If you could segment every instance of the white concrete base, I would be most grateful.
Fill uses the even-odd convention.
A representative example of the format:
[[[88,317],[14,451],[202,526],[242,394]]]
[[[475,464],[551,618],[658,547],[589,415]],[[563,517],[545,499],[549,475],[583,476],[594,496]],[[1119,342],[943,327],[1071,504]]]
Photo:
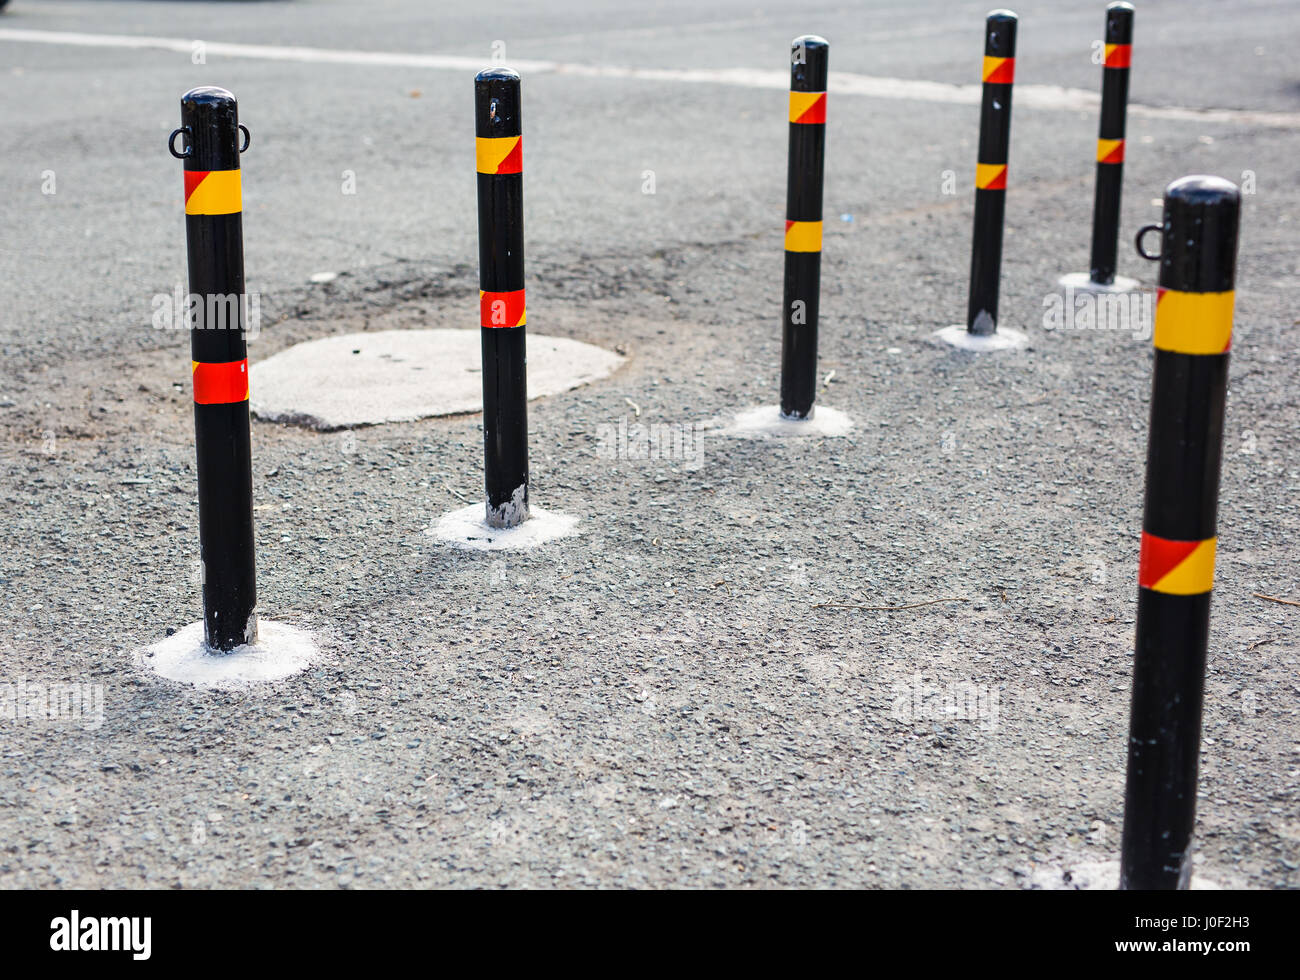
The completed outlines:
[[[451,546],[468,550],[491,551],[532,549],[545,543],[577,533],[578,520],[576,516],[531,507],[529,519],[511,528],[495,528],[487,525],[485,503],[477,503],[442,516],[434,526],[426,529],[425,533]]]
[[[788,419],[781,415],[779,406],[767,405],[750,409],[740,413],[728,422],[721,424],[718,430],[720,435],[758,439],[815,437],[844,437],[853,426],[852,419],[843,412],[826,406],[814,405],[812,417],[800,420]]]
[[[302,672],[316,659],[319,651],[311,634],[292,626],[259,619],[257,641],[252,644],[242,645],[227,653],[214,652],[205,645],[203,621],[192,623],[137,653],[137,662],[141,667],[167,679],[205,690],[240,690],[283,679]]]
[[[265,420],[303,425],[320,431],[482,411],[481,331],[477,329],[391,330],[324,338],[299,344],[250,366],[250,407],[254,415]],[[620,355],[572,339],[527,335],[528,394],[530,399],[557,394],[608,376],[625,361]]]
[[[1120,864],[1119,860],[1101,861],[1066,861],[1060,864],[1039,864],[1034,867],[1028,881],[1029,887],[1047,890],[1092,890],[1113,891],[1119,888]],[[1202,876],[1194,867],[1188,890],[1222,890],[1222,886]]]
[[[1072,289],[1076,292],[1083,292],[1103,294],[1108,293],[1126,293],[1139,289],[1141,285],[1137,280],[1120,276],[1116,276],[1113,283],[1109,285],[1097,283],[1092,281],[1089,274],[1081,273],[1073,273],[1062,276],[1058,282],[1061,287]]]
[[[992,334],[973,334],[963,325],[953,325],[935,332],[932,336],[936,341],[964,350],[975,352],[989,352],[1024,347],[1028,342],[1028,338],[1025,334],[1007,327],[998,327]]]

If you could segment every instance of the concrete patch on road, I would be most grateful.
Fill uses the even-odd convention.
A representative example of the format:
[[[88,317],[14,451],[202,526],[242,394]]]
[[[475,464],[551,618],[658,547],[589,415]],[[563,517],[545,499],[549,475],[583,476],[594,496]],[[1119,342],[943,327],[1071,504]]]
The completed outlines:
[[[960,349],[978,353],[1020,348],[1028,344],[1028,336],[1018,331],[1005,327],[998,327],[993,334],[973,334],[963,325],[953,325],[935,332],[932,336],[937,342],[944,343]]]
[[[392,330],[323,338],[296,345],[251,366],[250,372],[251,410],[258,419],[296,424],[322,431],[482,411],[481,330],[437,329],[433,330]],[[529,335],[527,339],[529,399],[565,392],[608,376],[625,361],[620,355],[589,344],[565,338]]]
[[[728,422],[720,424],[719,434],[743,438],[760,439],[812,437],[841,437],[846,435],[853,426],[852,419],[842,411],[822,405],[815,406],[812,417],[804,420],[794,420],[783,417],[778,406],[768,405],[750,409],[740,413]]]
[[[530,519],[512,528],[498,528],[487,525],[484,503],[477,503],[449,513],[440,518],[434,526],[425,530],[426,534],[460,549],[487,551],[532,549],[547,542],[576,534],[578,521],[576,516],[530,507]]]
[[[187,625],[172,635],[138,652],[137,665],[163,678],[192,686],[202,690],[241,690],[286,678],[302,672],[315,660],[318,650],[311,634],[290,625],[259,619],[257,642],[237,647],[228,653],[215,653],[204,643],[204,630],[202,621]]]

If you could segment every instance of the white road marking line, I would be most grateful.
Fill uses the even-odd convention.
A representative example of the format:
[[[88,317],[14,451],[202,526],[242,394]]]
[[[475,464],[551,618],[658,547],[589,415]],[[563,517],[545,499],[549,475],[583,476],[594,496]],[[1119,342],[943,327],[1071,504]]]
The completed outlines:
[[[483,59],[444,55],[362,51],[204,41],[207,55],[311,63],[421,68],[475,72],[485,67]],[[513,60],[510,66],[524,74],[546,73],[597,79],[623,79],[785,90],[789,84],[786,72],[752,69],[660,69],[589,65],[541,60]],[[982,88],[979,84],[964,85],[833,72],[830,83],[831,93],[885,99],[964,105],[979,104]],[[108,48],[160,50],[191,54],[193,39],[12,29],[0,29],[0,40]],[[1266,111],[1216,109],[1130,104],[1129,114],[1136,117],[1203,124],[1252,125],[1291,129],[1300,128],[1300,114]],[[1017,106],[1039,109],[1097,111],[1101,99],[1097,92],[1046,85],[1017,84],[1013,95]]]

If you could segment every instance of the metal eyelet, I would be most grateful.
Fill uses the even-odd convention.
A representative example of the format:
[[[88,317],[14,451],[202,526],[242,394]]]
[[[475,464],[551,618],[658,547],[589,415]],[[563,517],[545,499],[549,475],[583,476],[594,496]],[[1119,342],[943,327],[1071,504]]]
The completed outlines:
[[[190,132],[187,126],[174,130],[171,134],[168,141],[168,149],[173,156],[179,159],[184,159],[190,156],[192,152],[192,146],[189,140]],[[178,152],[175,147],[175,140],[178,135],[186,136],[184,152]]]
[[[1153,230],[1158,232],[1162,230],[1162,226],[1157,224],[1151,224],[1142,227],[1137,234],[1135,241],[1136,249],[1140,256],[1151,261],[1159,261],[1161,257],[1159,253],[1155,254],[1151,254],[1146,251],[1143,245],[1144,236]]]

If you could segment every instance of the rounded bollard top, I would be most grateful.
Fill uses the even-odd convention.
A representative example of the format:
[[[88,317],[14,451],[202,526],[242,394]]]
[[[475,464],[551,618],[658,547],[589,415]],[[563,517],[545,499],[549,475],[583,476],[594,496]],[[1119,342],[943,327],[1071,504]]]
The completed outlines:
[[[215,109],[220,106],[237,103],[235,96],[229,90],[216,86],[200,86],[187,91],[181,98],[182,107],[192,106],[196,108],[200,106],[209,106]]]
[[[1225,292],[1235,289],[1235,267],[1238,239],[1241,196],[1237,186],[1224,178],[1206,175],[1191,175],[1175,181],[1166,188],[1164,199],[1159,283],[1162,288],[1193,292]]]
[[[791,43],[791,90],[802,92],[823,92],[827,90],[829,45],[825,38],[810,34],[794,38]]]
[[[1117,0],[1106,7],[1106,15],[1105,42],[1109,44],[1132,44],[1134,8],[1131,4],[1122,0]]]
[[[1018,17],[1012,10],[998,9],[989,13],[986,19],[986,34],[985,57],[1015,57],[1015,52]]]
[[[195,171],[214,171],[239,169],[240,139],[237,99],[229,90],[215,86],[201,86],[190,90],[181,97],[181,120],[187,148],[184,159],[185,169]]]
[[[1236,185],[1227,179],[1211,175],[1188,175],[1169,184],[1165,192],[1166,200],[1175,199],[1190,205],[1194,204],[1205,205],[1236,204],[1240,202],[1240,192]]]
[[[476,137],[481,138],[495,138],[517,136],[522,134],[521,111],[521,79],[518,73],[508,67],[487,68],[475,76],[475,105]]]
[[[518,84],[521,78],[518,72],[506,67],[492,67],[480,71],[475,77],[476,84],[491,82],[513,83]]]

